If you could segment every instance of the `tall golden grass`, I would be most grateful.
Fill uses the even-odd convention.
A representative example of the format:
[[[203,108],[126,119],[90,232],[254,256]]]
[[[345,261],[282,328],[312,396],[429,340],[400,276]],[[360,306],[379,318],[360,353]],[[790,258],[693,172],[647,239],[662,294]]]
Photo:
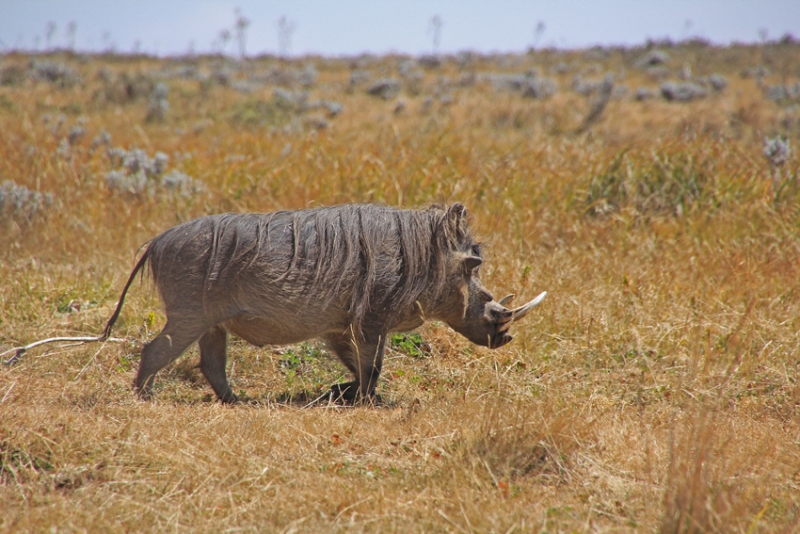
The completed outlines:
[[[53,204],[32,218],[0,211],[0,351],[53,335],[97,334],[112,311],[140,244],[162,231],[192,217],[227,211],[266,211],[353,202],[378,202],[409,207],[460,200],[469,207],[475,232],[487,243],[483,281],[497,295],[551,293],[542,306],[515,329],[515,341],[495,352],[473,346],[440,323],[423,326],[424,352],[399,342],[387,354],[379,407],[307,405],[345,372],[319,344],[258,349],[234,340],[227,374],[246,401],[230,408],[217,403],[199,371],[196,347],[159,375],[155,401],[138,401],[131,388],[140,348],[165,322],[150,285],[133,288],[115,332],[129,343],[41,347],[0,371],[0,531],[532,532],[795,532],[800,521],[800,187],[796,152],[777,172],[762,154],[762,138],[781,134],[796,148],[800,122],[791,104],[767,101],[759,85],[796,82],[800,51],[795,43],[710,49],[692,43],[669,49],[672,72],[689,63],[696,75],[723,74],[731,82],[724,91],[690,103],[632,99],[634,89],[659,83],[634,65],[643,50],[616,50],[597,60],[578,52],[543,51],[520,56],[475,58],[466,66],[448,60],[401,94],[405,110],[350,86],[350,71],[357,65],[377,78],[392,73],[402,58],[277,60],[266,57],[231,66],[233,78],[313,63],[320,74],[310,97],[340,101],[345,110],[319,131],[321,112],[270,111],[272,85],[247,94],[214,82],[168,77],[170,111],[163,121],[147,121],[147,98],[107,97],[108,76],[174,70],[179,59],[51,56],[76,70],[84,82],[67,88],[24,80],[0,87],[0,178],[55,197]],[[113,192],[104,182],[111,165],[104,145],[92,149],[92,139],[104,128],[115,146],[169,154],[169,165],[204,183],[205,191],[183,197],[158,188],[152,195]],[[480,74],[535,69],[558,80],[561,90],[548,100],[526,99],[482,81]],[[581,128],[592,103],[568,89],[575,72],[600,79],[609,70],[632,91],[610,101],[595,124]],[[772,73],[760,82],[739,74],[760,63]],[[69,128],[80,123],[87,133],[65,150]],[[220,58],[185,59],[209,74]],[[0,65],[27,68],[29,57],[11,54]],[[549,73],[560,62],[569,72]]]

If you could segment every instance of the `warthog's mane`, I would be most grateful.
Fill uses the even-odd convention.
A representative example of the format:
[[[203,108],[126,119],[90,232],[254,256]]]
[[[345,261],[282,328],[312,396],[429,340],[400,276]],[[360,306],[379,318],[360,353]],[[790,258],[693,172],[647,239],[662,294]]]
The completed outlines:
[[[377,317],[381,322],[396,320],[425,294],[427,302],[435,302],[446,287],[448,253],[454,251],[479,254],[470,234],[464,207],[458,203],[445,208],[437,205],[418,210],[406,210],[370,204],[354,204],[293,211],[281,211],[265,214],[225,214],[201,218],[173,228],[153,240],[147,250],[151,270],[156,278],[161,265],[189,242],[189,236],[202,236],[204,261],[204,287],[207,295],[217,286],[231,283],[236,277],[256,273],[270,286],[280,283],[306,296],[308,305],[325,306],[335,299],[347,298],[352,326],[359,333]]]

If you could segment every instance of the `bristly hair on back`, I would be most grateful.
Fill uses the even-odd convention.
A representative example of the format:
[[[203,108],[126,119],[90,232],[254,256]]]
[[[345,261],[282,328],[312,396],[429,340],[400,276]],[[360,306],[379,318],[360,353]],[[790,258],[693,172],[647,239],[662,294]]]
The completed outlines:
[[[324,306],[343,292],[349,293],[349,310],[352,315],[351,323],[355,331],[361,334],[365,325],[377,320],[392,321],[414,304],[424,292],[434,302],[445,288],[447,272],[447,254],[453,251],[469,252],[473,244],[469,231],[466,210],[460,203],[445,208],[436,205],[420,210],[404,210],[369,204],[338,206],[291,212],[292,242],[292,255],[286,275],[292,270],[299,269],[312,274],[308,295]]]

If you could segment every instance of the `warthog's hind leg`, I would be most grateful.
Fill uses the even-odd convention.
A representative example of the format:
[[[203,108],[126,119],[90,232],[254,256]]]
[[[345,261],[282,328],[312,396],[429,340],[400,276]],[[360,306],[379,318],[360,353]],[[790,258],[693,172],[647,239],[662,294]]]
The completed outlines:
[[[180,356],[194,341],[198,339],[205,329],[205,325],[201,328],[191,322],[177,321],[168,318],[166,326],[158,336],[145,345],[142,351],[138,372],[134,384],[139,396],[144,399],[150,399],[152,395],[152,388],[155,376],[157,372]]]
[[[331,394],[334,399],[351,403],[356,401],[373,399],[375,395],[375,389],[381,372],[385,347],[385,335],[373,336],[368,336],[366,340],[361,341],[356,345],[349,335],[330,335],[325,337],[329,347],[333,350],[348,369],[353,373],[355,380],[346,383],[336,384],[331,387]]]
[[[225,330],[217,326],[206,331],[198,340],[201,360],[200,364],[202,372],[220,400],[224,403],[234,403],[238,401],[237,397],[232,391],[227,380],[226,371],[227,353],[226,355],[227,335]]]

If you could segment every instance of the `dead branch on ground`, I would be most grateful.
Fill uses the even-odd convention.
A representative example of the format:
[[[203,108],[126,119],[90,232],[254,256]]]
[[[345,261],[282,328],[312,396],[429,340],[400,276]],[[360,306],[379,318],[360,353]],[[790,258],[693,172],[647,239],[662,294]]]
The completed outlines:
[[[0,359],[13,352],[13,356],[3,363],[7,366],[11,365],[17,362],[24,353],[31,349],[41,345],[58,342],[78,342],[82,344],[101,341],[108,342],[124,342],[129,340],[122,338],[115,338],[111,337],[105,338],[104,335],[93,337],[88,336],[72,337],[57,337],[49,338],[37,341],[21,347],[15,347],[0,354]]]

